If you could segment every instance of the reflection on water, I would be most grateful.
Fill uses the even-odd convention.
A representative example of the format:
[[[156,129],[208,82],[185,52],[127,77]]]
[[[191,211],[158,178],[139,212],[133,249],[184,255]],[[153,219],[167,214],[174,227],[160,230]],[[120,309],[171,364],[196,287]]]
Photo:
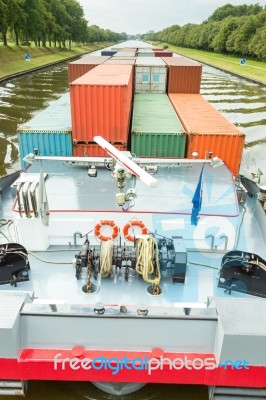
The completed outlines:
[[[83,382],[47,382],[37,381],[35,382],[30,382],[28,386],[27,400],[54,400],[204,400],[208,399],[207,387],[201,386],[194,386],[182,385],[178,386],[166,384],[151,384],[147,385],[134,394],[123,396],[116,396],[105,393],[101,391],[89,383]],[[15,400],[21,400],[21,397],[11,397]],[[0,396],[0,400],[6,400],[7,398],[3,396]]]
[[[67,75],[67,63],[63,63],[47,69],[23,76],[4,83],[0,85],[0,171],[0,175],[4,175],[14,169],[20,169],[18,149],[18,144],[16,135],[17,125],[28,121],[35,113],[44,108],[52,101],[60,97],[62,93],[66,92],[68,88]]]

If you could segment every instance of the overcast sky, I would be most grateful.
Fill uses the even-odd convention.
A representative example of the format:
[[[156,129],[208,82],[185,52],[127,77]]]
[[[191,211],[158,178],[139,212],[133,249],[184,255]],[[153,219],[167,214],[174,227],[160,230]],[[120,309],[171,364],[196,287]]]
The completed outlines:
[[[125,32],[129,34],[145,33],[151,30],[158,31],[166,27],[176,24],[181,25],[188,23],[200,23],[209,17],[215,9],[228,3],[235,5],[248,4],[254,4],[258,3],[263,6],[266,4],[266,0],[174,0],[78,0],[83,7],[87,19],[90,25],[96,24],[102,28],[111,30],[117,32]]]

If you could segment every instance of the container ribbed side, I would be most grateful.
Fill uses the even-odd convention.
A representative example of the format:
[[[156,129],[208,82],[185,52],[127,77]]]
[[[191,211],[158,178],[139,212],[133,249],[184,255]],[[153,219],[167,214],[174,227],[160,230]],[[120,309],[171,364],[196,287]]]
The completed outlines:
[[[202,66],[168,66],[168,87],[167,92],[170,93],[196,93],[194,94],[200,93],[201,78],[202,72]]]
[[[22,168],[25,168],[27,164],[22,160],[26,155],[34,152],[34,149],[38,149],[38,154],[44,156],[72,156],[72,137],[71,132],[60,133],[50,132],[43,132],[39,133],[35,132],[25,132],[17,134],[19,146],[19,150],[21,163]]]
[[[132,126],[131,137],[131,151],[138,156],[179,157],[179,158],[184,156],[186,140],[186,136],[183,127],[176,114],[167,95],[163,94],[135,94],[134,101]]]
[[[186,139],[185,135],[179,134],[180,135],[170,134],[161,134],[147,133],[141,134],[132,133],[131,140],[131,152],[139,156],[162,157],[171,157],[182,158],[184,157],[185,149]]]
[[[200,95],[196,94],[169,94],[170,100],[188,135],[186,155],[187,158],[192,158],[192,152],[197,151],[199,158],[205,158],[208,152],[212,152],[214,156],[221,158],[227,165],[234,175],[238,175],[244,146],[245,135]]]
[[[102,148],[97,144],[94,141],[93,143],[85,144],[81,144],[79,143],[73,146],[73,154],[74,156],[85,157],[99,157],[103,156],[104,157],[108,156],[109,158],[109,154]],[[121,151],[126,151],[127,149],[127,145],[122,143],[112,143],[112,145],[116,148]]]
[[[132,67],[130,67],[130,73],[128,75],[128,84],[120,85],[115,84],[113,85],[100,84],[96,85],[90,84],[75,84],[75,82],[70,86],[72,129],[74,139],[80,141],[92,141],[95,135],[99,135],[111,142],[116,142],[127,143],[131,114],[133,89],[132,84]],[[119,67],[129,67],[128,65],[120,65]],[[114,64],[107,67],[116,67]]]

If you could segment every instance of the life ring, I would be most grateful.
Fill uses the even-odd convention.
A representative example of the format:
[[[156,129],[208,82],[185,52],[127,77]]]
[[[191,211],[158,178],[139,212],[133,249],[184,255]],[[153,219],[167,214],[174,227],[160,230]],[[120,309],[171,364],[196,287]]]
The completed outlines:
[[[139,226],[137,227],[141,228],[141,233],[142,235],[146,235],[148,232],[147,228],[146,227],[142,221],[135,220],[131,220],[133,221],[130,221],[124,226],[123,231],[124,237],[129,241],[135,242],[134,241],[134,236],[130,235],[129,232],[130,227],[135,226]]]
[[[94,231],[95,236],[99,238],[100,240],[105,241],[111,240],[116,238],[118,234],[119,230],[117,226],[114,221],[110,220],[102,220],[95,226]],[[110,226],[113,230],[112,234],[109,236],[105,236],[101,234],[101,227],[103,227],[104,226]]]

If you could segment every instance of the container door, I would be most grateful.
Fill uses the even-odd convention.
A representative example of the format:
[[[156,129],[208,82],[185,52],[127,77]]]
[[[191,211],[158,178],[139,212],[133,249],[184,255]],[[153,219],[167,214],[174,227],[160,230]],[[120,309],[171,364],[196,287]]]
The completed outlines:
[[[151,67],[147,66],[136,66],[135,83],[135,93],[150,93],[151,89]]]
[[[166,91],[166,68],[162,66],[162,67],[155,66],[157,67],[151,67],[151,92],[154,93],[165,93]]]

